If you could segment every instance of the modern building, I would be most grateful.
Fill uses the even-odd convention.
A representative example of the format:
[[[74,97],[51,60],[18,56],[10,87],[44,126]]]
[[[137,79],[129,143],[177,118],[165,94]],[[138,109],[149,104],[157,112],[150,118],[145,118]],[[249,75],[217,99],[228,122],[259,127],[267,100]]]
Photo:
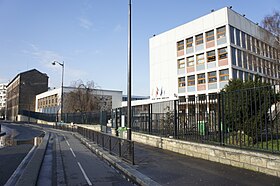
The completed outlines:
[[[7,107],[6,106],[6,93],[7,87],[6,89],[7,84],[0,84],[0,109]]]
[[[18,74],[12,81],[8,83],[7,88],[7,119],[10,120],[16,121],[20,120],[18,116],[22,111],[35,111],[35,98],[37,94],[44,92],[48,90],[48,78],[47,74],[39,72],[38,70],[34,69],[27,71]]]
[[[131,97],[131,101],[144,100],[150,99],[149,98],[149,96],[138,96],[132,95]],[[128,96],[127,95],[123,95],[122,97],[122,101],[127,101],[128,100]]]
[[[6,88],[7,90],[6,85],[8,84],[0,84],[0,119],[4,119],[5,118],[6,110]]]
[[[60,113],[61,109],[61,88],[57,88],[59,89],[53,89],[42,93],[37,95],[36,98],[36,112],[49,113]],[[91,92],[92,96],[96,99],[98,99],[98,103],[100,103],[101,104],[96,107],[100,110],[109,110],[113,108],[117,108],[121,106],[122,98],[122,91],[111,90],[97,89],[92,89]],[[68,112],[66,109],[67,109],[67,105],[69,101],[69,97],[71,92],[79,91],[78,90],[78,88],[72,87],[63,87],[63,113]],[[77,102],[78,97],[76,97],[71,99]]]
[[[218,92],[227,84],[229,80],[239,78],[243,80],[253,79],[257,76],[261,77],[262,81],[269,82],[273,84],[279,82],[280,74],[279,54],[272,35],[257,24],[229,8],[225,7],[216,11],[170,30],[150,38],[149,44],[150,52],[150,96],[152,100],[158,100],[179,98],[179,100],[193,100],[199,97],[204,97]]]

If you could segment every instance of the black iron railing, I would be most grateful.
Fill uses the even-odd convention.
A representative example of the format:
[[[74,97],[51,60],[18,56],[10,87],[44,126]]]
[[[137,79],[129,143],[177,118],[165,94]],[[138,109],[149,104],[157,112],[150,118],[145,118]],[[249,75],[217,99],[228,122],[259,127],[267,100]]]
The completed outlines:
[[[171,101],[135,106],[133,108],[133,120],[132,131],[140,132],[159,136],[172,138],[189,141],[241,148],[246,149],[250,149],[275,153],[280,153],[280,104],[279,85],[273,86],[258,87],[230,92],[223,92],[214,94],[204,95]],[[112,119],[116,127],[121,126],[121,116],[126,114],[126,108],[120,108],[113,111]]]
[[[132,164],[134,164],[134,142],[130,140],[124,139],[114,136],[104,133],[96,131],[82,127],[77,127],[77,132],[82,135],[89,140],[92,141],[105,150],[114,155],[116,155],[120,157],[124,160]]]

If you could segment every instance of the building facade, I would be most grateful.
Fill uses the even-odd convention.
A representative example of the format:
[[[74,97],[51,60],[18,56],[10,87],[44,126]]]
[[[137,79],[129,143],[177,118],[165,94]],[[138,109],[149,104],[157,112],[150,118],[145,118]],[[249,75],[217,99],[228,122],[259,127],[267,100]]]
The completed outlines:
[[[7,119],[9,120],[16,121],[18,120],[18,116],[22,110],[35,111],[35,98],[37,94],[44,92],[48,90],[48,77],[46,74],[42,73],[35,69],[27,71],[26,71],[19,74],[7,85]]]
[[[56,113],[56,114],[61,112],[61,94],[62,88],[57,88],[59,89],[53,89],[42,93],[37,95],[36,98],[36,112],[49,113]],[[122,91],[108,90],[98,89],[94,89],[91,91],[92,97],[93,95],[96,100],[97,98],[99,103],[101,104],[96,107],[100,110],[109,110],[113,108],[117,108],[121,106],[122,98]],[[67,110],[67,102],[71,101],[75,101],[79,98],[71,98],[71,100],[68,99],[69,96],[71,92],[79,90],[77,88],[71,87],[63,87],[63,112],[70,112],[68,111]]]
[[[204,97],[218,92],[227,84],[229,80],[239,78],[243,80],[254,79],[258,76],[262,78],[262,81],[274,84],[279,82],[280,73],[279,58],[279,52],[273,40],[273,36],[265,30],[245,17],[226,7],[216,11],[185,24],[151,38],[149,42],[150,50],[150,96],[152,100],[178,98],[182,100],[186,99],[193,100],[200,96]]]
[[[4,119],[6,114],[6,91],[7,87],[6,89],[7,84],[0,84],[0,119]]]

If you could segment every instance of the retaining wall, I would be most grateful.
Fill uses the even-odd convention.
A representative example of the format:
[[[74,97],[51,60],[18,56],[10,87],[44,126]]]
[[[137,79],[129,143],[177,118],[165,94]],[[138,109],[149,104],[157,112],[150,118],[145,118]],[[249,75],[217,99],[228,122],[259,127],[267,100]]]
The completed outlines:
[[[146,134],[133,132],[132,135],[132,139],[133,141],[160,148],[178,153],[185,155],[204,159],[229,165],[233,166],[247,169],[271,175],[280,177],[280,155],[275,155],[266,153],[254,152],[250,151],[218,146],[203,144],[185,141],[174,139],[160,137]]]

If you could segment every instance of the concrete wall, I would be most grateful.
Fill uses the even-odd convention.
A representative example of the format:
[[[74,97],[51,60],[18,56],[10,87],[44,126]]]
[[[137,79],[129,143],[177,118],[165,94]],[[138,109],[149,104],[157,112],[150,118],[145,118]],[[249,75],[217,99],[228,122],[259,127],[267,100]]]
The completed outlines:
[[[160,148],[178,153],[189,156],[200,158],[233,166],[247,169],[271,175],[280,177],[280,155],[275,155],[263,153],[241,150],[237,149],[233,149],[225,147],[202,144],[192,142],[182,141],[174,139],[164,138],[140,133],[132,132],[132,139],[133,141]]]

